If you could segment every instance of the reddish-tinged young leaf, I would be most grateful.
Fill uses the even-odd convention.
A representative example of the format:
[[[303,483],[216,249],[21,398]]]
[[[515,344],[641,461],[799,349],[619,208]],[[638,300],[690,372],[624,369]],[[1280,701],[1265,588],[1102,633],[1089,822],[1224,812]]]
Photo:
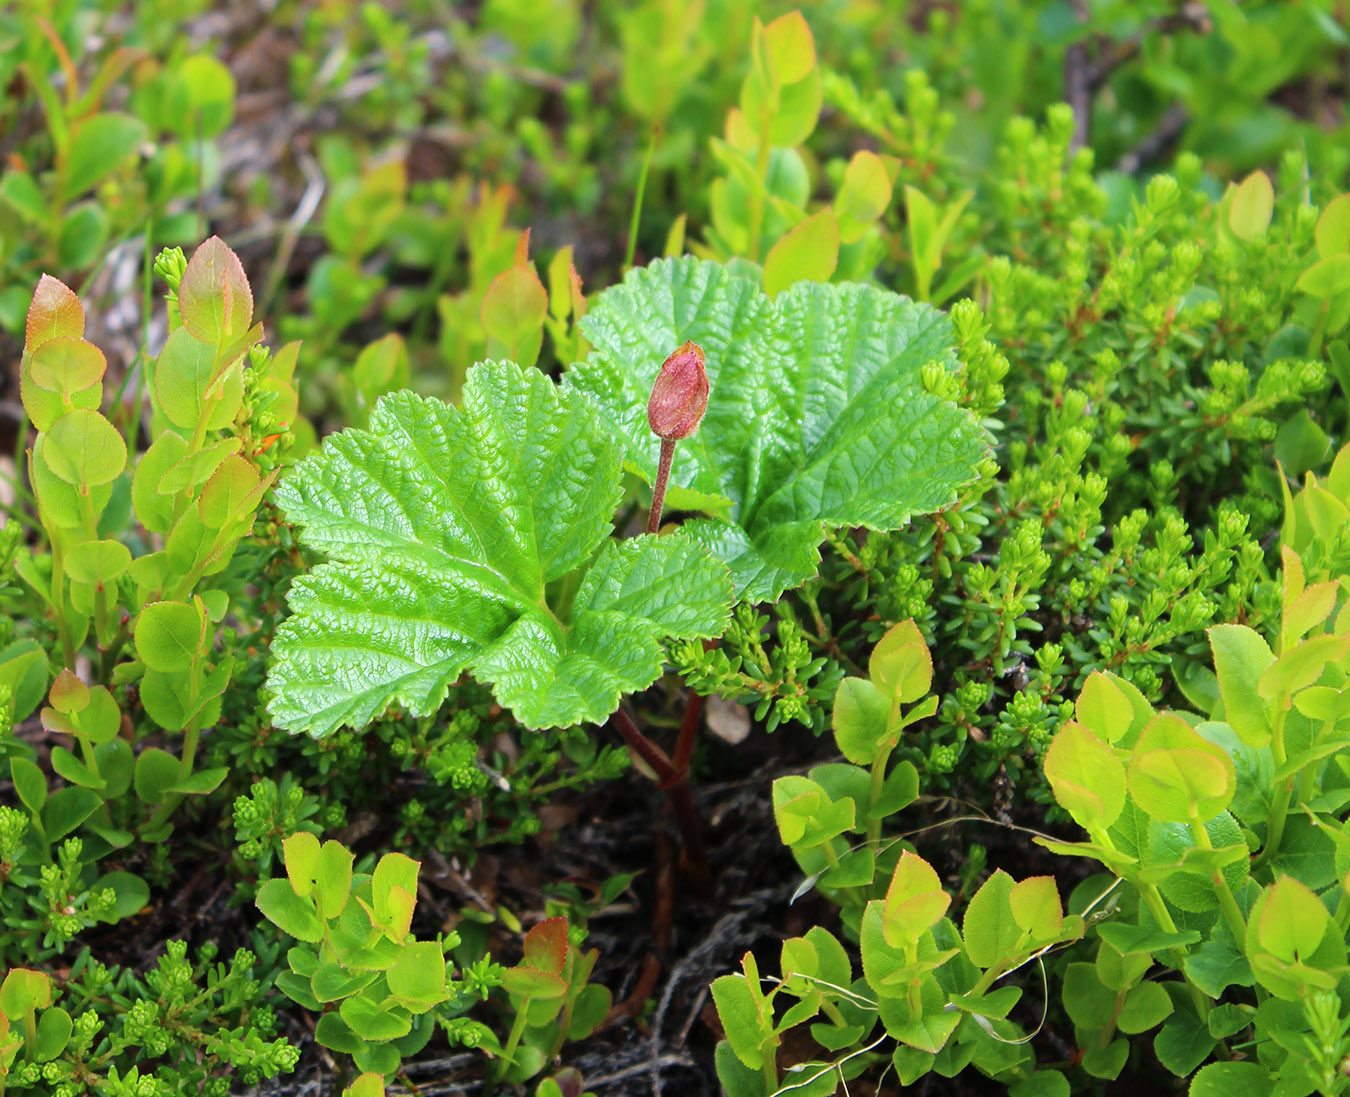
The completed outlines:
[[[81,711],[89,704],[90,694],[89,687],[68,669],[63,669],[52,685],[49,696],[52,707],[62,714],[70,715]]]
[[[82,337],[84,329],[84,313],[77,295],[58,279],[44,273],[40,279],[27,314],[25,351],[31,353],[48,340],[59,337],[78,339]]]
[[[495,277],[485,294],[479,315],[488,336],[488,353],[490,357],[508,358],[523,366],[532,366],[537,360],[542,343],[543,326],[549,303],[548,295],[533,266],[527,258]],[[522,233],[522,242],[528,238]]]
[[[178,290],[179,311],[185,327],[193,337],[212,346],[219,346],[247,332],[252,321],[253,303],[251,289],[239,258],[219,237],[213,236],[197,248],[187,266]]]
[[[934,870],[924,859],[906,850],[897,863],[885,897],[883,931],[885,942],[893,948],[913,943],[945,913],[951,901]]]
[[[524,943],[524,962],[529,966],[555,975],[560,974],[565,963],[568,945],[566,917],[559,916],[547,919],[534,926],[526,935]]]

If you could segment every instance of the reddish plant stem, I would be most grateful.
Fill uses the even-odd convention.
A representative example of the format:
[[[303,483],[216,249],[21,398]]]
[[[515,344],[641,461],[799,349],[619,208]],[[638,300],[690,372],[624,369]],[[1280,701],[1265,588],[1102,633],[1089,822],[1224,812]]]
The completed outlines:
[[[662,439],[657,474],[654,485],[652,502],[647,527],[647,534],[655,534],[659,531],[664,502],[677,439]]]
[[[669,757],[661,748],[642,733],[621,708],[612,714],[610,719],[628,746],[656,775],[657,781],[664,787],[677,780],[681,776]]]
[[[701,829],[694,806],[686,768],[682,771],[676,768],[667,754],[640,731],[629,717],[620,709],[612,714],[611,721],[631,750],[647,764],[657,776],[658,783],[668,794],[681,836],[685,863],[702,881],[707,879],[709,871],[701,836]]]
[[[681,723],[673,760],[676,770],[687,778],[697,735],[698,724],[705,699],[700,695],[691,691]]]
[[[690,783],[686,775],[666,789],[680,830],[683,848],[682,864],[689,870],[700,890],[705,890],[711,874],[701,836],[701,828],[693,801]]]

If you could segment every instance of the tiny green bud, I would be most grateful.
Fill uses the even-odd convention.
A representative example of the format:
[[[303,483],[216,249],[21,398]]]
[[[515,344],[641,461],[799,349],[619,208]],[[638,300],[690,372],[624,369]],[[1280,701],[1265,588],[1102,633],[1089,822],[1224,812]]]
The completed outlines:
[[[660,438],[667,441],[687,438],[698,429],[707,407],[709,388],[703,349],[690,340],[672,353],[664,362],[653,385],[648,406],[648,419],[651,430]]]

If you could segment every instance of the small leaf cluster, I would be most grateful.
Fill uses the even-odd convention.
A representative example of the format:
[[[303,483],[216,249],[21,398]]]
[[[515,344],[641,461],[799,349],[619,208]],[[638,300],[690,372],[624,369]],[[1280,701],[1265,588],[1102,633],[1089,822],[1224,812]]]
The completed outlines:
[[[0,38],[8,44],[0,64],[0,80],[10,91],[0,112],[0,126],[10,137],[11,157],[0,177],[0,326],[13,334],[22,331],[30,281],[42,270],[56,270],[68,277],[98,268],[109,250],[140,236],[148,249],[198,232],[196,212],[182,209],[182,200],[213,184],[215,157],[206,153],[233,121],[236,84],[228,67],[212,53],[173,35],[169,43],[150,8],[123,20],[96,4],[80,2],[42,10],[17,4],[0,13]],[[147,38],[160,43],[152,50],[137,48]]]
[[[277,976],[277,987],[305,1009],[321,1014],[314,1035],[324,1047],[352,1055],[360,1070],[387,1076],[397,1070],[402,1057],[420,1052],[434,1032],[436,1019],[454,1016],[463,991],[450,980],[445,952],[459,943],[455,934],[421,942],[411,934],[420,864],[399,853],[385,853],[370,874],[353,873],[354,854],[336,840],[322,842],[310,831],[298,831],[283,841],[286,877],[268,880],[259,887],[255,904],[266,918],[300,943],[287,952],[288,970]]]
[[[565,1041],[584,1039],[599,1027],[609,1013],[612,998],[608,988],[587,982],[600,954],[594,949],[583,953],[570,937],[567,918],[556,916],[541,921],[525,933],[522,962],[501,972],[501,982],[514,1015],[506,1045],[492,1049],[501,1056],[498,1077],[520,1082],[533,1077],[555,1060]]]
[[[919,793],[919,772],[910,760],[891,761],[914,733],[907,728],[937,711],[930,651],[913,620],[890,629],[873,650],[866,677],[847,677],[840,683],[834,704],[834,739],[849,764],[829,763],[774,781],[773,799],[778,831],[807,877],[799,892],[815,886],[841,906],[844,929],[861,954],[862,976],[855,978],[849,952],[837,937],[818,925],[783,943],[775,989],[765,994],[754,954],[743,956],[741,974],[718,977],[711,990],[728,1040],[717,1049],[718,1078],[733,1097],[769,1097],[782,1084],[825,1096],[887,1057],[904,1085],[911,1084],[932,1069],[949,1076],[971,1065],[999,1081],[1014,1082],[1027,1076],[1034,1062],[1021,1029],[1006,1019],[1023,990],[997,982],[1054,947],[1083,936],[1083,917],[1064,914],[1053,879],[1037,876],[1017,883],[998,870],[973,894],[959,930],[946,914],[953,901],[930,864],[884,829]],[[777,1056],[785,1031],[809,1022],[812,1040],[837,1059],[797,1061],[780,1074]]]
[[[1307,584],[1300,555],[1284,545],[1283,612],[1271,646],[1261,634],[1243,625],[1218,625],[1209,630],[1214,672],[1195,690],[1213,699],[1208,717],[1156,711],[1127,683],[1100,673],[1089,677],[1071,720],[1060,729],[1045,756],[1046,775],[1056,799],[1090,835],[1085,843],[1041,842],[1056,852],[1095,859],[1122,881],[1110,920],[1096,929],[1101,944],[1095,965],[1069,965],[1063,1001],[1084,1045],[1094,1049],[1082,1066],[1096,1077],[1114,1078],[1129,1057],[1127,1036],[1165,1022],[1153,1044],[1161,1063],[1178,1076],[1187,1076],[1213,1055],[1218,1060],[1200,1071],[1195,1084],[1239,1083],[1305,1094],[1320,1085],[1325,1064],[1320,1051],[1346,1011],[1337,994],[1347,951],[1342,878],[1345,865],[1343,688],[1350,669],[1350,637],[1340,581]],[[1117,964],[1119,954],[1140,979],[1150,971],[1158,981],[1148,1025],[1125,1027],[1109,1003],[1115,987],[1102,979],[1104,954]],[[1241,1039],[1256,1055],[1241,1066],[1224,1062],[1229,1039]]]
[[[765,643],[769,617],[747,602],[734,606],[731,622],[716,646],[710,647],[696,641],[671,643],[668,649],[672,665],[689,688],[700,695],[717,694],[751,706],[754,719],[769,733],[786,721],[797,721],[823,732],[828,706],[842,672],[836,663],[818,653],[812,635],[805,633],[794,615],[779,612],[771,645]]]
[[[262,330],[251,326],[252,298],[239,260],[215,238],[200,247],[189,263],[168,256],[160,266],[172,276],[174,325],[151,378],[156,438],[129,475],[128,445],[115,423],[100,411],[106,362],[100,350],[84,338],[85,314],[77,295],[49,275],[40,280],[28,312],[20,379],[24,408],[38,432],[27,457],[33,504],[43,539],[9,553],[10,568],[24,586],[11,595],[24,613],[22,631],[0,653],[6,732],[48,697],[39,721],[56,740],[48,754],[51,770],[65,785],[54,789],[29,744],[7,735],[5,750],[19,808],[5,808],[5,948],[30,961],[50,955],[95,921],[115,921],[141,910],[149,897],[145,880],[124,869],[98,874],[98,861],[143,842],[162,842],[172,830],[171,817],[185,797],[210,794],[229,772],[223,767],[195,769],[198,737],[219,720],[234,661],[215,653],[217,625],[229,609],[233,579],[225,572],[275,475],[262,473],[247,427],[265,405],[292,397],[285,358],[252,352]],[[140,741],[155,731],[182,734],[179,755]],[[256,400],[245,400],[245,373],[254,379]],[[146,546],[146,536],[160,535],[162,547]]]
[[[256,956],[241,948],[228,964],[215,962],[215,946],[205,945],[196,964],[187,960],[185,942],[169,941],[157,963],[142,975],[114,972],[91,960],[86,949],[71,967],[63,987],[43,971],[11,968],[0,987],[0,1083],[9,1093],[75,1097],[96,1092],[121,1097],[169,1097],[189,1090],[222,1097],[230,1091],[231,1076],[253,1085],[294,1069],[300,1050],[276,1035],[277,1017],[255,972]]]
[[[878,863],[901,855],[898,847],[879,848],[883,821],[912,803],[919,793],[919,774],[910,760],[890,764],[908,726],[935,713],[938,699],[929,693],[933,671],[928,649],[912,620],[891,629],[872,652],[867,677],[847,677],[840,681],[834,701],[834,739],[847,763],[828,763],[814,767],[806,776],[778,777],[773,786],[774,813],[780,835],[810,880],[831,894],[839,894],[856,922],[865,889],[887,865]]]
[[[1200,631],[1215,623],[1241,621],[1260,627],[1278,615],[1277,587],[1265,581],[1273,562],[1264,550],[1279,522],[1279,488],[1269,456],[1299,475],[1325,458],[1345,417],[1343,384],[1334,377],[1343,342],[1345,288],[1337,281],[1345,203],[1339,196],[1314,206],[1296,180],[1306,167],[1293,158],[1282,166],[1279,189],[1259,172],[1214,198],[1197,159],[1182,156],[1173,174],[1137,184],[1095,177],[1083,153],[1069,157],[1070,117],[1052,110],[1044,127],[1010,124],[1000,155],[1015,173],[971,179],[984,233],[978,245],[956,234],[956,259],[972,246],[998,252],[975,280],[983,309],[959,301],[951,311],[963,373],[954,396],[983,419],[999,443],[999,468],[959,495],[957,505],[893,533],[854,531],[832,543],[818,586],[788,600],[788,611],[837,663],[896,622],[914,616],[933,643],[952,687],[936,723],[924,728],[927,777],[941,787],[1000,774],[1036,785],[1036,761],[1062,718],[1068,698],[1094,668],[1122,674],[1153,701],[1189,696],[1189,681],[1208,655]]]
[[[746,954],[741,975],[719,977],[713,991],[728,1042],[718,1049],[719,1076],[730,1094],[775,1094],[782,1032],[826,1013],[810,1034],[833,1058],[791,1064],[788,1074],[823,1095],[886,1057],[906,1086],[932,1070],[948,1075],[971,1066],[1021,1093],[1069,1092],[1061,1068],[1039,1068],[1024,1030],[1006,1019],[1022,990],[995,982],[1053,948],[1066,954],[1040,972],[1075,1034],[1074,1068],[1093,1078],[1116,1080],[1131,1057],[1132,1038],[1149,1034],[1157,1060],[1201,1094],[1239,1085],[1264,1092],[1338,1092],[1334,1079],[1350,1022],[1339,990],[1346,963],[1346,873],[1344,689],[1350,670],[1350,623],[1343,577],[1307,579],[1303,558],[1324,559],[1312,541],[1340,537],[1343,520],[1283,546],[1282,613],[1270,641],[1246,625],[1220,624],[1207,630],[1213,669],[1192,677],[1187,693],[1208,702],[1206,715],[1155,709],[1125,677],[1094,670],[1044,753],[1044,773],[1055,800],[1087,833],[1087,841],[1035,840],[1052,852],[1093,860],[1106,871],[1078,884],[1065,909],[1053,880],[1045,876],[1017,883],[998,869],[971,896],[959,931],[943,916],[954,901],[928,863],[884,834],[888,822],[918,791],[912,766],[905,796],[886,802],[885,762],[914,702],[917,714],[935,711],[928,649],[911,621],[888,631],[873,653],[868,678],[845,678],[835,702],[835,740],[850,762],[873,764],[870,800],[860,771],[851,791],[829,765],[775,782],[774,804],[780,832],[812,884],[841,905],[844,925],[860,951],[864,978],[854,981],[847,950],[820,926],[785,943],[776,988],[764,994],[754,955]],[[1297,507],[1291,497],[1286,530],[1295,535],[1326,488],[1310,477]],[[884,898],[874,897],[878,867],[891,876]],[[1249,1050],[1244,1062],[1230,1057],[1237,1043]],[[786,1010],[773,1006],[779,995],[797,1000]],[[867,803],[868,830],[854,823]]]

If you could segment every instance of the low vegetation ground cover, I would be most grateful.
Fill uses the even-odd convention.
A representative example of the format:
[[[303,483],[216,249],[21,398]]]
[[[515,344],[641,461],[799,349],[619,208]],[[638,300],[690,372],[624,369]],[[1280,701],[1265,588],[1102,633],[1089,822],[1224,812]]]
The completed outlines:
[[[1341,3],[813,3],[713,0],[280,3],[264,7],[21,1],[0,11],[0,358],[0,1093],[158,1097],[181,1094],[791,1094],[1172,1092],[1336,1097],[1350,1087],[1350,179],[1344,100],[1350,14]]]

